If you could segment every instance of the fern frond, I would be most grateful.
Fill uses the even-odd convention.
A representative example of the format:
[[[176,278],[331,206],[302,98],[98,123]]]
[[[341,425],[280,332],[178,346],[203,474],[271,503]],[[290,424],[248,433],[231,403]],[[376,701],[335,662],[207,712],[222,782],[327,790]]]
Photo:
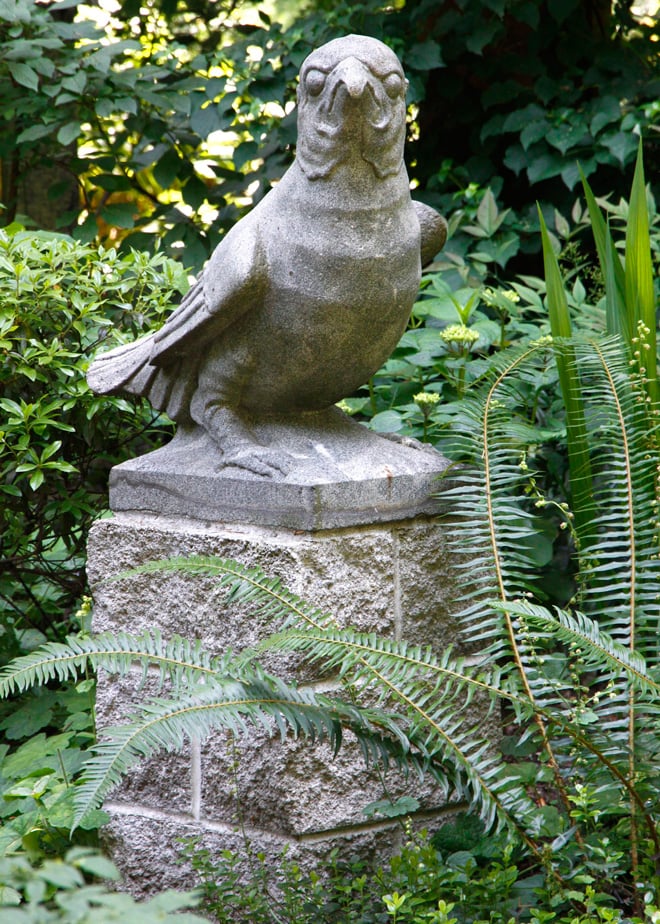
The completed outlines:
[[[113,674],[124,675],[136,664],[141,664],[145,676],[148,668],[155,665],[160,671],[161,679],[167,679],[177,689],[181,686],[218,673],[226,673],[230,670],[231,656],[213,657],[204,649],[199,641],[192,641],[176,636],[165,643],[158,631],[146,631],[136,635],[106,632],[95,636],[68,636],[65,642],[49,642],[27,655],[16,658],[0,670],[0,699],[24,691],[31,686],[45,684],[52,680],[62,682],[75,679],[87,671],[101,668]]]
[[[97,807],[130,769],[143,760],[163,751],[182,750],[187,739],[204,739],[215,729],[227,729],[237,734],[247,731],[249,725],[259,725],[271,734],[277,729],[284,738],[288,730],[315,740],[327,738],[335,748],[340,740],[340,728],[335,719],[316,703],[313,693],[294,690],[273,679],[242,683],[238,680],[216,678],[203,686],[199,684],[180,699],[154,699],[145,704],[139,713],[130,716],[125,724],[103,730],[109,737],[95,745],[92,750],[94,756],[86,762],[82,784],[76,789],[74,827],[78,825],[87,812]]]
[[[239,604],[258,603],[260,617],[280,621],[290,618],[300,619],[313,625],[324,625],[334,621],[332,617],[285,588],[278,579],[267,576],[259,567],[249,567],[230,559],[215,558],[208,556],[192,555],[188,557],[175,557],[168,559],[152,561],[112,576],[107,581],[133,580],[138,575],[156,573],[178,572],[207,575],[217,580],[219,586],[227,591],[227,602]]]
[[[657,510],[658,435],[631,380],[625,352],[618,339],[600,342],[573,339],[566,343],[556,339],[553,345],[562,363],[565,398],[579,409],[582,458],[589,449],[589,476],[582,490],[572,463],[574,499],[586,498],[580,513],[582,604],[590,616],[604,618],[602,627],[616,644],[639,649],[652,666],[658,663],[658,632],[648,631],[660,623],[658,592],[660,573],[657,555],[658,518],[648,513]],[[471,550],[465,565],[471,581],[460,618],[467,639],[488,642],[487,656],[515,665],[519,682],[518,694],[527,697],[567,812],[571,809],[562,776],[571,770],[563,737],[577,734],[569,722],[572,710],[571,693],[565,685],[542,670],[544,641],[538,632],[556,632],[548,623],[529,632],[512,603],[534,592],[534,581],[522,547],[533,520],[525,495],[526,477],[519,469],[525,446],[517,442],[509,421],[517,414],[518,398],[514,381],[524,369],[533,369],[541,354],[533,349],[501,357],[484,392],[474,399],[468,416],[474,423],[457,443],[470,463],[458,475],[450,500],[454,500],[454,548]],[[607,663],[600,680],[615,683],[608,698],[593,704],[599,723],[592,736],[594,765],[610,760],[610,771],[628,789],[634,777],[635,704],[630,677],[617,666]],[[550,738],[560,733],[554,745]]]
[[[575,343],[576,362],[579,366],[583,393],[591,414],[591,437],[594,457],[595,489],[597,505],[593,518],[592,542],[580,552],[582,586],[581,608],[598,618],[601,625],[616,641],[638,649],[652,663],[657,663],[657,633],[649,630],[660,626],[660,606],[657,590],[660,579],[660,563],[657,557],[657,540],[660,529],[657,513],[657,483],[660,458],[657,426],[650,419],[641,389],[630,376],[626,352],[619,337],[597,342]]]
[[[339,669],[344,682],[356,686],[363,693],[367,689],[378,694],[380,706],[396,709],[410,742],[420,753],[428,756],[428,770],[446,793],[450,791],[468,802],[488,826],[504,824],[517,829],[527,839],[527,828],[537,814],[536,807],[521,784],[502,773],[501,759],[494,754],[492,745],[467,717],[467,710],[475,694],[485,694],[494,702],[501,697],[513,701],[521,715],[530,716],[528,700],[499,682],[501,675],[498,668],[468,664],[448,650],[437,656],[432,650],[349,629],[316,629],[302,625],[271,637],[262,644],[269,649],[303,651],[310,660],[321,663],[329,669]]]
[[[190,739],[204,740],[214,730],[225,729],[237,734],[249,733],[251,727],[260,727],[271,736],[278,733],[283,741],[288,735],[313,741],[328,741],[336,755],[342,742],[344,730],[350,730],[357,739],[366,762],[379,762],[386,767],[392,762],[404,769],[415,768],[421,777],[429,757],[422,749],[414,749],[395,718],[375,708],[363,708],[287,684],[263,672],[259,678],[247,680],[215,677],[188,690],[185,696],[177,698],[152,698],[122,725],[103,730],[105,738],[92,748],[92,757],[85,762],[82,783],[76,788],[74,826],[78,826],[87,813],[100,805],[131,768],[163,751],[182,750]]]
[[[603,631],[599,623],[579,611],[572,613],[557,608],[553,611],[526,601],[505,604],[508,610],[531,627],[548,632],[553,637],[576,650],[587,667],[597,669],[599,678],[606,677],[610,674],[623,675],[646,696],[653,700],[660,697],[660,683],[649,674],[645,661],[639,652],[619,643]]]
[[[450,646],[437,655],[429,646],[424,647],[349,628],[344,629],[334,628],[322,629],[302,625],[273,634],[262,643],[259,648],[304,652],[309,662],[322,664],[325,670],[336,671],[344,682],[370,688],[377,694],[385,695],[378,678],[387,674],[389,684],[395,685],[402,700],[417,698],[426,699],[431,695],[436,703],[457,703],[459,695],[461,708],[469,706],[475,694],[483,694],[493,698],[506,698],[523,710],[528,706],[527,700],[502,686],[502,672],[497,665],[468,663],[464,658],[455,656]]]

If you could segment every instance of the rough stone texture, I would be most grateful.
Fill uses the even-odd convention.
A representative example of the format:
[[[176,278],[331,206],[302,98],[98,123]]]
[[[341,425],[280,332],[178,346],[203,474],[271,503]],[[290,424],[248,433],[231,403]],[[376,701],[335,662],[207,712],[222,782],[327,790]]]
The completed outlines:
[[[320,523],[250,518],[254,522],[305,528],[324,528],[351,524],[339,515],[353,506],[349,487],[339,496],[323,487],[328,469],[335,481],[346,460],[339,456],[331,416],[304,422],[308,437],[302,456],[297,424],[308,413],[324,412],[369,380],[391,353],[405,329],[419,286],[422,260],[429,262],[444,244],[447,223],[427,205],[413,204],[403,155],[406,130],[406,81],[400,62],[386,45],[370,37],[351,35],[330,42],[313,52],[302,64],[298,94],[298,136],[295,161],[278,184],[222,239],[195,285],[159,331],[96,357],[87,374],[91,388],[100,393],[130,392],[144,396],[184,428],[196,428],[210,467],[230,470],[232,481],[246,472],[281,482],[294,473],[297,479],[272,497],[266,509],[316,509],[320,502],[335,518]],[[391,487],[376,475],[369,501],[377,508]],[[175,476],[163,484],[150,472],[152,492],[176,496]],[[233,487],[217,499],[223,520]],[[307,489],[310,468],[316,468],[315,491]],[[123,492],[136,485],[124,468]],[[190,515],[189,511],[170,506],[168,514]],[[135,505],[133,496],[129,509],[154,509],[152,505]],[[254,502],[258,510],[264,503],[257,491]],[[393,516],[411,516],[409,509]]]
[[[106,580],[132,567],[154,560],[193,554],[213,555],[260,567],[343,624],[445,646],[457,636],[451,612],[457,595],[449,574],[451,560],[444,543],[442,525],[434,518],[310,533],[291,530],[212,524],[119,512],[94,524],[88,541],[89,575],[95,600],[94,630],[159,628],[165,637],[176,633],[199,638],[214,652],[254,645],[276,627],[264,624],[251,606],[228,605],[214,581],[206,576],[163,572]],[[158,869],[142,876],[130,867],[129,856],[148,827],[164,845],[164,858],[173,848],[171,839],[189,829],[212,836],[226,848],[235,842],[226,836],[240,823],[248,826],[256,848],[290,841],[302,855],[314,858],[338,844],[392,842],[394,825],[367,823],[361,809],[384,795],[383,780],[375,770],[365,768],[357,746],[348,742],[334,759],[325,745],[314,746],[257,733],[235,741],[221,732],[186,755],[165,755],[136,770],[112,797],[112,835],[118,847],[112,851],[131,882],[146,890],[177,882]],[[101,728],[117,721],[128,708],[154,688],[150,677],[144,690],[136,692],[130,676],[119,685],[108,679],[101,680],[97,712]],[[318,679],[318,671],[300,668],[295,657],[265,657],[265,666],[282,676],[309,683]],[[430,783],[422,787],[423,813],[442,816],[448,808]],[[410,791],[403,776],[392,770],[386,777],[387,791],[396,796]],[[149,856],[161,857],[155,845],[147,845],[140,865],[151,870]]]
[[[116,806],[111,823],[104,829],[104,842],[123,874],[123,886],[139,897],[145,897],[166,888],[191,889],[198,884],[195,874],[187,863],[180,863],[181,839],[196,838],[200,849],[206,849],[218,856],[222,850],[231,850],[240,856],[245,846],[245,837],[258,844],[265,857],[265,865],[273,871],[280,869],[283,849],[288,860],[297,862],[302,868],[321,868],[331,847],[341,846],[348,857],[358,854],[365,859],[377,859],[381,862],[400,847],[402,838],[400,827],[382,823],[359,833],[347,832],[333,839],[318,841],[311,837],[297,842],[252,830],[248,825],[245,829],[215,824],[204,824],[185,818],[179,819],[155,812],[141,815],[126,814],[124,806]],[[249,862],[245,861],[242,872],[249,873]],[[449,809],[444,817],[450,818],[452,813]]]
[[[381,768],[366,768],[357,744],[349,736],[336,756],[325,743],[311,746],[307,743],[268,737],[263,734],[240,740],[232,750],[223,749],[223,742],[215,739],[202,748],[202,780],[201,814],[204,818],[216,823],[237,824],[239,819],[252,828],[299,841],[311,838],[332,842],[341,834],[370,829],[363,812],[365,806],[384,797],[384,781],[392,800],[410,792],[410,786],[402,773],[392,769],[383,775]],[[425,812],[442,814],[447,805],[431,782],[422,785],[415,785],[415,798],[422,798]],[[238,760],[238,772],[234,773],[231,768],[233,760]]]
[[[128,804],[139,805],[144,809],[161,809],[165,800],[169,811],[188,816],[195,801],[191,773],[191,753],[162,753],[158,759],[138,766],[123,781],[113,794],[115,800]],[[143,684],[141,671],[123,678],[111,677],[101,671],[97,677],[96,714],[99,719],[99,736],[103,737],[103,729],[124,723],[128,717],[149,696],[168,694],[152,676]]]

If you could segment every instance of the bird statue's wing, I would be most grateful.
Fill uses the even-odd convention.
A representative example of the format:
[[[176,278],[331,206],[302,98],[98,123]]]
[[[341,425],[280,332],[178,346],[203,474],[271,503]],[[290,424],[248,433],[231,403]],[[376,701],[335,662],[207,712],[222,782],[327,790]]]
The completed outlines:
[[[232,228],[215,250],[199,279],[189,291],[161,329],[155,333],[150,362],[159,366],[181,356],[197,352],[202,344],[215,338],[253,306],[263,288],[267,269],[258,231],[257,209]]]
[[[160,330],[97,356],[88,370],[87,380],[93,391],[104,394],[126,391],[149,398],[155,406],[163,408],[163,400],[154,391],[154,384],[158,381],[157,393],[165,388],[171,389],[174,383],[167,380],[186,374],[183,367],[191,357],[194,361],[203,344],[219,335],[255,304],[266,279],[266,265],[259,237],[256,210],[231,230],[216,248],[203,272]]]
[[[444,218],[433,208],[418,201],[412,201],[420,224],[421,236],[421,255],[422,267],[426,266],[432,262],[435,257],[440,251],[446,242],[448,230],[447,223]]]

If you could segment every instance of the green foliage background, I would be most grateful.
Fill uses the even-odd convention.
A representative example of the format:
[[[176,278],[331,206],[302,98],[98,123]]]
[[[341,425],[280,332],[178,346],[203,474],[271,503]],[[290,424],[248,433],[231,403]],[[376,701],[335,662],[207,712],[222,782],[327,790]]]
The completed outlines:
[[[188,284],[181,267],[164,256],[101,249],[48,233],[35,234],[15,228],[0,232],[0,553],[0,646],[4,658],[16,654],[20,636],[29,628],[33,643],[40,633],[65,630],[86,586],[84,570],[86,535],[92,521],[107,505],[107,478],[111,465],[158,445],[170,433],[170,426],[144,402],[121,398],[99,399],[88,388],[84,375],[90,358],[102,344],[118,344],[161,322],[173,300]]]
[[[533,199],[542,199],[567,212],[579,179],[577,160],[600,188],[623,194],[637,147],[635,129],[644,132],[648,173],[654,177],[657,159],[658,88],[657,21],[633,19],[630,1],[560,0],[400,0],[388,6],[377,0],[360,3],[314,1],[289,7],[286,26],[279,13],[228,0],[126,2],[112,15],[82,7],[74,0],[42,5],[31,0],[2,0],[0,7],[0,91],[2,187],[0,193],[10,222],[22,211],[82,238],[152,249],[158,244],[196,271],[221,237],[280,177],[293,158],[295,142],[295,91],[298,68],[311,49],[340,33],[363,32],[384,39],[399,54],[410,79],[408,165],[419,195],[448,213],[471,205],[489,185],[505,208],[512,208],[508,256],[539,250]]]

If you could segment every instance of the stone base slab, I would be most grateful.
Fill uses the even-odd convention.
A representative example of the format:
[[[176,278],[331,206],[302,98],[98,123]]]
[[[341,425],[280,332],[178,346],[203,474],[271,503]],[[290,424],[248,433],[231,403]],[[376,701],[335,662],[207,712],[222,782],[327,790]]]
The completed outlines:
[[[379,435],[350,419],[335,408],[284,420],[273,419],[251,425],[257,444],[280,454],[292,465],[287,474],[277,478],[262,477],[234,466],[223,466],[221,453],[204,430],[179,428],[172,442],[162,448],[114,467],[110,476],[110,504],[114,511],[137,511],[226,523],[239,523],[313,531],[405,519],[439,512],[439,479],[448,466],[447,460],[431,447],[412,440],[400,440]]]

